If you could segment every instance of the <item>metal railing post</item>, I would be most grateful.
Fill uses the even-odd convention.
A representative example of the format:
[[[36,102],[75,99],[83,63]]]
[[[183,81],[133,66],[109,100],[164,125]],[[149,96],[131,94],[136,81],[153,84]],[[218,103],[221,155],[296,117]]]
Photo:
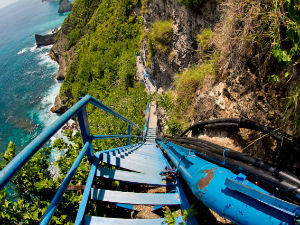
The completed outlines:
[[[131,135],[131,124],[129,124],[128,127],[128,135]],[[128,136],[127,139],[127,145],[130,145],[130,136]]]
[[[81,132],[81,135],[84,143],[87,143],[85,142],[90,141],[91,144],[88,151],[87,152],[87,156],[90,163],[92,163],[94,160],[94,153],[93,149],[92,140],[89,139],[91,139],[89,126],[87,114],[86,110],[86,106],[85,106],[77,113],[80,128]]]
[[[140,142],[139,141],[139,137],[140,133],[138,129],[137,134],[137,139],[136,143]]]

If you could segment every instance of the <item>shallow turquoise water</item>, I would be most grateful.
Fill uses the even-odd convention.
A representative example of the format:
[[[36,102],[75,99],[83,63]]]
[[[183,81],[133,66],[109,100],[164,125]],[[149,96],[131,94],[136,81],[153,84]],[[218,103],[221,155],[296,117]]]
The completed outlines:
[[[60,84],[55,79],[55,73],[57,72],[58,66],[55,62],[51,61],[48,55],[50,47],[36,48],[34,36],[35,33],[43,34],[50,33],[52,29],[61,25],[67,14],[61,15],[57,14],[58,6],[58,1],[26,0],[18,0],[2,9],[0,3],[0,153],[5,150],[9,141],[15,142],[20,149],[41,132],[44,127],[48,125],[58,117],[54,114],[52,114],[49,110],[59,89]]]

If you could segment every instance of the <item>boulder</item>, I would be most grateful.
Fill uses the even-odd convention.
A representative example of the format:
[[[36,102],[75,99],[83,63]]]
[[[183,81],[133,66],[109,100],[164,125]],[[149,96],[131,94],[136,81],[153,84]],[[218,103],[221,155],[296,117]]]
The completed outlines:
[[[59,6],[58,13],[63,13],[71,11],[72,7],[72,4],[68,1],[70,0],[60,0],[59,2]]]

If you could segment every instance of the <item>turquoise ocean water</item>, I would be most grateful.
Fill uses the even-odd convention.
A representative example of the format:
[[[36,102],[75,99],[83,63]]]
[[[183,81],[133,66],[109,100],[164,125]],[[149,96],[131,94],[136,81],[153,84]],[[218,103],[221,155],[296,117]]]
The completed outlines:
[[[61,25],[67,14],[57,14],[58,6],[58,1],[26,0],[15,0],[10,4],[1,5],[2,0],[0,0],[0,153],[4,152],[10,140],[15,142],[19,150],[27,144],[48,125],[58,117],[49,111],[59,90],[60,85],[55,79],[55,75],[58,69],[58,65],[49,58],[48,54],[51,46],[36,48],[34,36],[35,33],[42,34],[50,33],[52,29]]]

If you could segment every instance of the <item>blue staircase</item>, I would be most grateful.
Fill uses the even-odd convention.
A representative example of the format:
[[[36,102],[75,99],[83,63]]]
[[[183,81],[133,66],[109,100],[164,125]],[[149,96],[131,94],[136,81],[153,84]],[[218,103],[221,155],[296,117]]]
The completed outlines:
[[[212,210],[238,224],[271,224],[300,224],[300,207],[277,197],[248,180],[246,175],[242,173],[237,174],[217,163],[213,163],[213,159],[205,155],[195,154],[194,150],[183,147],[162,138],[156,137],[156,126],[148,127],[149,121],[149,113],[146,114],[146,124],[143,131],[134,123],[92,97],[87,95],[78,102],[49,127],[45,130],[17,155],[0,173],[0,190],[4,187],[18,170],[71,118],[77,116],[84,145],[82,149],[53,198],[47,210],[41,219],[40,224],[48,224],[50,221],[84,156],[88,157],[91,167],[79,208],[74,219],[76,225],[83,224],[128,224],[132,225],[139,224],[166,224],[163,218],[136,219],[101,217],[94,215],[89,215],[87,209],[89,201],[104,202],[129,210],[135,211],[139,210],[139,206],[150,206],[152,211],[158,210],[165,206],[178,207],[183,212],[191,207],[181,183],[184,180],[194,197],[201,201]],[[103,110],[128,123],[128,133],[112,135],[90,135],[86,104],[91,104]],[[125,190],[109,190],[105,188],[99,188],[94,185],[97,178],[104,182],[116,181],[133,185],[148,185],[165,188],[163,192],[158,193],[132,192]],[[127,145],[94,153],[93,146],[93,140],[107,138],[127,138]],[[187,224],[198,224],[194,216],[187,219]],[[182,224],[184,217],[179,215],[176,219],[176,224]],[[138,135],[131,134],[135,128]],[[131,144],[133,140],[137,140],[135,144]],[[223,154],[224,166],[226,160]]]
[[[156,147],[155,139],[156,128],[149,126],[146,142],[121,148],[114,149],[105,153],[99,152],[91,169],[83,195],[76,219],[75,224],[139,224],[146,225],[162,224],[165,219],[128,219],[101,217],[85,215],[85,210],[89,199],[117,204],[117,206],[129,209],[134,210],[136,205],[149,205],[153,206],[153,210],[160,208],[166,205],[177,205],[184,209],[188,209],[190,207],[183,192],[177,191],[181,188],[179,183],[168,184],[162,172],[170,168],[170,166],[159,148]],[[168,185],[173,187],[173,191],[166,193],[139,193],[123,191],[116,191],[92,188],[95,177],[112,181],[119,181],[129,183],[164,187]],[[119,168],[117,169],[109,169],[99,165],[99,161],[102,164]],[[180,216],[176,222],[182,222]]]
[[[83,224],[118,224],[143,225],[166,224],[163,218],[135,219],[102,217],[88,214],[89,201],[104,202],[129,210],[137,211],[140,206],[150,206],[152,211],[158,210],[165,206],[176,207],[180,208],[182,213],[191,207],[187,197],[187,191],[182,188],[182,182],[184,181],[194,201],[199,200],[210,209],[238,224],[254,225],[259,224],[269,225],[290,224],[300,224],[300,207],[276,196],[253,183],[247,179],[246,173],[237,173],[225,167],[226,163],[225,152],[228,148],[224,149],[223,156],[219,156],[217,160],[206,155],[176,144],[169,140],[156,136],[156,126],[154,122],[149,120],[150,110],[150,103],[147,104],[145,125],[143,130],[134,123],[92,97],[87,95],[72,107],[39,135],[14,158],[0,173],[0,191],[32,156],[61,128],[72,118],[77,117],[84,146],[58,189],[47,210],[39,223],[44,225],[49,223],[84,156],[87,156],[91,166],[79,207],[76,218],[72,218],[76,225]],[[113,115],[118,119],[125,121],[128,125],[128,133],[111,135],[91,135],[89,128],[88,116],[86,110],[86,104],[90,104]],[[96,178],[104,182],[121,182],[130,185],[149,185],[153,187],[161,187],[164,191],[149,193],[144,191],[138,192],[130,192],[125,189],[110,190],[96,187]],[[94,153],[92,140],[107,139],[109,138],[126,138],[127,145]],[[178,216],[175,223],[180,224],[185,223],[193,225],[199,224],[194,217],[186,218]],[[155,89],[152,85],[143,67],[143,78],[150,94]],[[135,144],[131,144],[133,140],[137,140]]]

